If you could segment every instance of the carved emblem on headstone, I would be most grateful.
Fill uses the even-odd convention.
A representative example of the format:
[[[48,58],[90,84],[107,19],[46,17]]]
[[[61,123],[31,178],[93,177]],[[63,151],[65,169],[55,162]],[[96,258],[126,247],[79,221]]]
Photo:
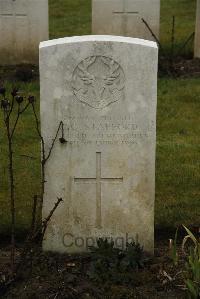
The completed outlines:
[[[73,91],[76,98],[81,102],[85,103],[91,107],[97,109],[101,109],[109,105],[122,99],[124,95],[125,78],[123,70],[121,66],[116,61],[111,58],[103,56],[90,56],[79,63],[75,69],[73,73],[72,84]]]

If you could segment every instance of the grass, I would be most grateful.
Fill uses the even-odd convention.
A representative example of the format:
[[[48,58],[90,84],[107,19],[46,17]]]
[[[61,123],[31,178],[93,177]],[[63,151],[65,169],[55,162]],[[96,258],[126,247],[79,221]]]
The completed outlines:
[[[29,226],[32,206],[32,196],[39,193],[40,187],[40,147],[39,140],[36,133],[35,126],[33,126],[34,118],[30,108],[21,118],[18,125],[14,141],[14,168],[16,180],[15,182],[16,192],[16,212],[17,226],[19,229],[23,229]],[[8,177],[8,171],[7,148],[5,136],[5,132],[2,128],[0,131],[0,155],[5,159],[1,159],[0,168],[0,173],[3,173],[0,179],[0,203],[1,207],[0,212],[0,232],[6,232],[10,222],[9,206]],[[30,84],[24,84],[20,82],[20,87],[27,96],[29,92],[35,95],[39,100],[39,86],[38,82],[28,83]],[[11,84],[7,84],[6,87],[9,91],[11,88]],[[39,102],[37,102],[37,110],[39,110]],[[1,122],[2,124],[2,117]]]
[[[79,35],[84,35],[91,34],[91,1],[89,0],[50,0],[50,39],[55,38],[68,36]]]
[[[200,107],[200,78],[192,79],[180,79],[160,78],[158,89],[157,147],[156,176],[156,211],[155,215],[156,227],[160,228],[173,227],[179,224],[200,224],[200,193],[199,189],[200,175],[200,133],[199,117]],[[16,186],[17,226],[20,232],[30,224],[32,198],[35,193],[39,193],[40,187],[40,145],[33,124],[33,116],[29,110],[20,122],[16,133],[14,157],[15,161]],[[91,15],[90,11],[91,3],[87,0],[50,0],[50,37],[54,38],[73,35],[90,34]],[[180,46],[194,30],[195,8],[195,0],[162,0],[161,11],[161,42],[166,50],[170,51],[171,30],[170,26],[172,18],[172,14],[176,16],[176,47]],[[0,233],[7,233],[10,221],[9,210],[9,200],[7,166],[7,155],[5,138],[0,115],[0,205]],[[37,105],[39,112],[39,82],[36,80],[27,84],[19,82],[21,89],[28,93],[36,94],[38,100]],[[192,43],[189,44],[188,53],[192,53]],[[7,87],[11,89],[11,83],[7,82]]]
[[[200,107],[200,79],[181,79],[177,80],[169,79],[159,79],[158,99],[157,134],[157,150],[156,173],[156,223],[157,227],[172,227],[184,223],[188,225],[198,225],[200,222],[200,192],[199,188],[200,176],[200,133],[199,117]]]

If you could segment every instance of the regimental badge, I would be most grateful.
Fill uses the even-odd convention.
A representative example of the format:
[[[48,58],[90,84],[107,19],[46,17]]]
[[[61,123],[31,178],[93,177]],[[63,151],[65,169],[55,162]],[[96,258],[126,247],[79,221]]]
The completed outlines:
[[[85,104],[95,109],[101,109],[111,104],[120,100],[124,97],[125,77],[124,72],[121,66],[116,61],[111,58],[103,56],[90,56],[79,63],[75,69],[73,73],[72,84],[73,91],[76,99]]]

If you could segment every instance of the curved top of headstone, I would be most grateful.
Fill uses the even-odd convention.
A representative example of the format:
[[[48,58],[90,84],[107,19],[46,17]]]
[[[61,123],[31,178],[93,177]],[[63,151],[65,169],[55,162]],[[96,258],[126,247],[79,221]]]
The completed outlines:
[[[104,42],[116,42],[134,44],[148,47],[157,48],[157,43],[152,41],[142,39],[127,37],[120,36],[104,35],[88,35],[84,36],[77,36],[61,38],[52,40],[44,41],[40,43],[40,49],[42,48],[54,46],[63,44],[85,42],[93,42],[97,41]]]

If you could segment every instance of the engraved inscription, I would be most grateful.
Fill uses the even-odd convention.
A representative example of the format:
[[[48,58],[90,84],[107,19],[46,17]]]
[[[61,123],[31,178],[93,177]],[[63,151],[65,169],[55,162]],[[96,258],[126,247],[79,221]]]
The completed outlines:
[[[128,114],[126,115],[93,117],[88,115],[73,115],[65,116],[64,123],[65,132],[65,136],[68,140],[68,144],[75,145],[95,145],[99,146],[104,145],[136,145],[142,142],[147,142],[153,137],[155,128],[155,123],[150,120],[146,120],[141,122],[134,116]]]
[[[101,109],[111,104],[120,100],[124,97],[125,77],[122,67],[116,61],[111,58],[103,56],[92,56],[87,58],[80,62],[73,72],[72,85],[73,91],[76,99],[82,102],[95,109]]]
[[[101,171],[101,152],[97,152],[96,155],[96,177],[92,178],[76,178],[75,176],[74,181],[76,183],[92,183],[96,184],[96,227],[100,229],[102,226],[102,219],[101,196],[101,186],[103,182],[112,183],[119,183],[123,182],[123,177],[113,178],[102,178]]]

